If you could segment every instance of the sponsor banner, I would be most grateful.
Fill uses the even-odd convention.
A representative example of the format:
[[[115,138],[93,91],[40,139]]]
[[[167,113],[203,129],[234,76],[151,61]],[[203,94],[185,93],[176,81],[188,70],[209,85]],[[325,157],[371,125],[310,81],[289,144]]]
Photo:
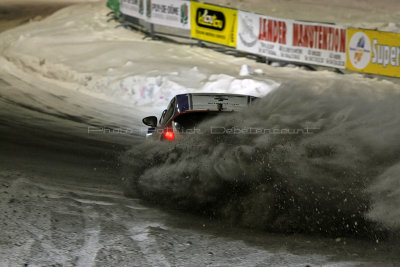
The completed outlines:
[[[119,18],[121,14],[120,13],[120,4],[119,0],[108,0],[106,4],[108,8],[112,10],[117,18]]]
[[[120,0],[120,9],[121,13],[129,16],[142,19],[146,19],[146,13],[145,15],[146,9],[146,5],[149,0]]]
[[[191,37],[202,40],[229,46],[236,47],[237,25],[237,10],[205,4],[197,2],[191,2]]]
[[[146,12],[147,20],[149,22],[155,24],[163,25],[171,27],[190,30],[190,1],[178,0],[148,0],[149,4],[148,12]]]
[[[382,32],[369,30],[356,29],[352,28],[348,30],[347,60],[346,69],[362,72],[387,76],[400,77],[400,34],[396,33]]]
[[[251,53],[265,56],[269,58],[286,59],[281,53],[282,48],[286,49],[290,47],[291,39],[291,29],[290,25],[291,21],[273,18],[247,12],[239,11],[238,26],[237,49]],[[290,52],[296,55],[295,50]]]
[[[237,48],[239,50],[281,60],[305,63],[340,68],[345,68],[346,58],[346,28],[326,24],[308,23],[287,20],[264,16],[247,12],[239,11],[238,27]]]
[[[338,68],[345,68],[346,62],[346,45],[347,31],[345,27],[336,26],[327,24],[308,23],[296,22],[293,22],[293,35],[292,46],[298,48],[302,48],[304,52],[302,62]]]

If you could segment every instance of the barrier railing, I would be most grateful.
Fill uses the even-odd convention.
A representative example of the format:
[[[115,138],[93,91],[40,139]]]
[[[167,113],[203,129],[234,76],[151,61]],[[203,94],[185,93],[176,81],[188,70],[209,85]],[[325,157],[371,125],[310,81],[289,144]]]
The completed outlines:
[[[254,55],[264,58],[268,61],[273,60],[304,65],[322,66],[387,76],[400,77],[400,34],[344,27],[326,23],[308,22],[277,18],[216,5],[196,1],[182,0],[120,0],[118,11],[114,10],[117,4],[109,4],[119,0],[110,0],[107,4],[115,12],[120,12],[123,23],[139,29],[152,36],[167,35],[175,37],[188,39],[194,42],[211,44],[224,47],[242,53]]]

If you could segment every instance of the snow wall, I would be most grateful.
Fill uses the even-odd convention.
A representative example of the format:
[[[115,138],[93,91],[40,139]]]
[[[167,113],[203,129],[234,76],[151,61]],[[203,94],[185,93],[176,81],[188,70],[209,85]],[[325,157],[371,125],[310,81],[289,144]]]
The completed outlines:
[[[282,61],[305,65],[316,65],[367,73],[395,77],[400,77],[400,33],[395,33],[339,26],[325,23],[298,21],[272,17],[220,6],[193,1],[177,0],[121,0],[120,5],[121,20],[153,35],[169,35],[182,37],[220,45],[246,53],[253,54],[271,60]],[[113,1],[109,0],[109,7]]]

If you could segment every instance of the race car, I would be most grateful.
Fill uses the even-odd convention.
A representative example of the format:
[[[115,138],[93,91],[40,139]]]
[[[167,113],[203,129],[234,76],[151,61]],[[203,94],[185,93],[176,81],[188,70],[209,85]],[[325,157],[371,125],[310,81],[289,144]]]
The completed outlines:
[[[170,141],[179,139],[188,134],[193,134],[197,131],[196,127],[202,122],[213,117],[232,112],[240,111],[246,108],[258,98],[256,97],[247,95],[231,94],[203,93],[189,93],[185,94],[180,94],[173,97],[168,106],[162,113],[160,118],[158,121],[156,116],[152,116],[146,117],[142,120],[145,125],[149,126],[146,138],[152,140],[166,140]]]

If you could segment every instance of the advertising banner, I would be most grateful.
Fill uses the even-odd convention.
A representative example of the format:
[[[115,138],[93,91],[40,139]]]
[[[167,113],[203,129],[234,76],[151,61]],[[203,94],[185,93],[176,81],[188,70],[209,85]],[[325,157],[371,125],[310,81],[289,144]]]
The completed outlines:
[[[194,38],[227,46],[236,47],[237,25],[237,10],[205,4],[197,2],[191,2],[191,37]]]
[[[149,0],[149,8],[147,13],[147,21],[151,23],[156,24],[177,28],[190,30],[190,1],[178,0]]]
[[[313,23],[305,23],[294,21],[293,25],[292,46],[303,50],[303,55],[302,62],[313,64],[338,68],[345,68],[346,62],[346,42],[347,34],[346,29],[347,28],[333,25]]]
[[[400,77],[400,34],[394,33],[383,32],[350,28],[348,29],[347,62],[346,67],[350,70],[374,74],[396,77]]]
[[[121,17],[120,16],[120,4],[119,0],[108,0],[106,4],[107,7],[112,10],[117,18]]]
[[[281,54],[281,48],[290,48],[291,38],[291,21],[269,17],[242,11],[239,11],[238,27],[237,48],[239,50],[251,53],[265,56],[270,58],[285,59],[285,54]],[[293,53],[295,57],[294,59],[300,59],[300,57]]]
[[[307,23],[264,16],[247,12],[239,11],[237,45],[237,49],[243,51],[281,60],[326,66],[338,68],[345,68],[346,58],[346,29],[342,27],[327,24]]]
[[[146,14],[145,16],[146,8],[146,4],[145,0],[120,0],[120,9],[121,13],[129,16],[142,19],[146,19]],[[151,0],[146,0],[149,1]]]

